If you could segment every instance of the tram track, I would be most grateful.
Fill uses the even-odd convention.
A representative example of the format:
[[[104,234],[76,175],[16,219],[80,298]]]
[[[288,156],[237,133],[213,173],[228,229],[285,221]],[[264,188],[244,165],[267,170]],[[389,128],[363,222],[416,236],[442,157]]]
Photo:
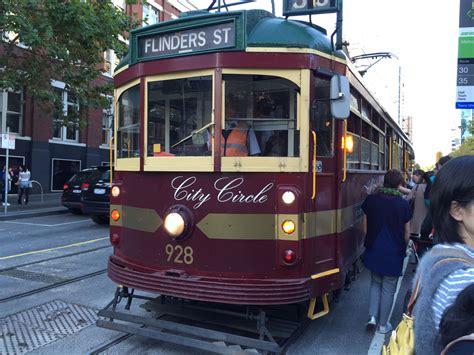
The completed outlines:
[[[111,248],[110,244],[107,245],[90,249],[76,252],[64,255],[57,256],[49,258],[34,261],[17,265],[14,265],[6,268],[0,269],[0,273],[8,271],[25,267],[33,265],[51,261],[75,256],[97,251],[102,249]]]
[[[56,288],[60,287],[77,282],[90,278],[101,275],[107,272],[107,268],[76,277],[64,280],[65,281],[58,282],[42,287],[10,296],[2,298],[0,298],[0,303],[4,303],[9,301],[16,300],[33,295],[39,293]]]

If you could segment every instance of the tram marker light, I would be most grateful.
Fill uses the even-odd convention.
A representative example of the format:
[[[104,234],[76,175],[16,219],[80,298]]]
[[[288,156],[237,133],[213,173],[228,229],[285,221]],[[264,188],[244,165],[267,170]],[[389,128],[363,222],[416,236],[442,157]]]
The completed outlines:
[[[185,221],[181,214],[176,212],[170,212],[165,218],[164,223],[164,227],[166,231],[171,237],[176,238],[182,235],[185,229]]]
[[[285,263],[290,264],[294,263],[296,260],[296,253],[293,251],[288,249],[283,252],[283,259]]]
[[[111,190],[111,193],[113,197],[118,197],[120,194],[120,188],[117,186],[113,186]]]
[[[291,191],[285,191],[282,195],[282,200],[284,204],[289,205],[293,204],[296,198],[295,194]]]
[[[352,153],[353,152],[354,144],[352,135],[347,135],[344,137],[343,135],[342,140],[341,148],[344,150],[345,149],[348,153]]]
[[[295,231],[296,227],[294,222],[290,220],[285,220],[282,224],[282,230],[287,234],[291,234]]]
[[[111,211],[111,217],[113,221],[118,221],[120,218],[120,212],[117,210],[115,209]]]
[[[110,235],[110,241],[112,245],[118,245],[120,242],[120,236],[116,233],[114,233]]]

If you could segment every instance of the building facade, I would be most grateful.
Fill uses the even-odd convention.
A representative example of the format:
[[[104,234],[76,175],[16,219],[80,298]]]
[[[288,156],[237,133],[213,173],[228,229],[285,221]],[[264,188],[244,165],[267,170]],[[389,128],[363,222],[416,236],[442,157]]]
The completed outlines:
[[[20,164],[30,168],[32,180],[37,181],[33,185],[33,192],[39,191],[38,187],[40,184],[44,192],[51,192],[62,191],[63,185],[74,173],[88,167],[109,164],[109,146],[112,132],[113,112],[113,97],[108,97],[111,104],[109,109],[96,109],[88,107],[79,107],[76,99],[65,90],[65,84],[55,78],[51,78],[51,90],[56,92],[62,99],[64,113],[74,106],[78,108],[84,124],[80,127],[63,126],[55,120],[51,113],[45,111],[29,93],[27,86],[19,92],[0,91],[0,133],[6,133],[8,128],[11,134],[15,134],[15,149],[9,151],[9,166],[16,170]],[[182,12],[198,9],[190,1],[180,0],[150,0],[131,5],[122,0],[113,0],[114,5],[119,7],[129,15],[139,19],[144,26],[176,18]],[[112,80],[113,71],[119,60],[112,50],[104,52],[103,75],[97,79],[97,83]],[[0,149],[0,165],[4,166],[6,158],[6,149]]]

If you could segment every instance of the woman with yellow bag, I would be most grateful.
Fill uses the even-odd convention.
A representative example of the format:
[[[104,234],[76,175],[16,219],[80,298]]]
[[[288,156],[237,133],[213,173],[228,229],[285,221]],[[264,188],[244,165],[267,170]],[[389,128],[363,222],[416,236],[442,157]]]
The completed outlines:
[[[419,280],[420,287],[413,311],[414,321],[415,355],[434,354],[439,354],[441,349],[436,340],[438,335],[440,321],[447,307],[453,304],[460,292],[465,288],[474,283],[474,156],[463,156],[451,160],[439,171],[431,193],[431,211],[433,219],[433,225],[442,243],[437,245],[423,257],[418,268],[415,280]]]

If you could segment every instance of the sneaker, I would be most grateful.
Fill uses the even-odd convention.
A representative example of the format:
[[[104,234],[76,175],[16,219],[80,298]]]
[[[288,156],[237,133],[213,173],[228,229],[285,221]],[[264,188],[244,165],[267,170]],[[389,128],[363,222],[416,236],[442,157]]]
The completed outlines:
[[[382,334],[386,334],[392,331],[393,330],[392,325],[388,322],[384,325],[379,325],[377,329],[377,332]]]
[[[366,324],[366,328],[367,330],[371,330],[375,329],[376,324],[376,320],[374,316],[371,316]]]

